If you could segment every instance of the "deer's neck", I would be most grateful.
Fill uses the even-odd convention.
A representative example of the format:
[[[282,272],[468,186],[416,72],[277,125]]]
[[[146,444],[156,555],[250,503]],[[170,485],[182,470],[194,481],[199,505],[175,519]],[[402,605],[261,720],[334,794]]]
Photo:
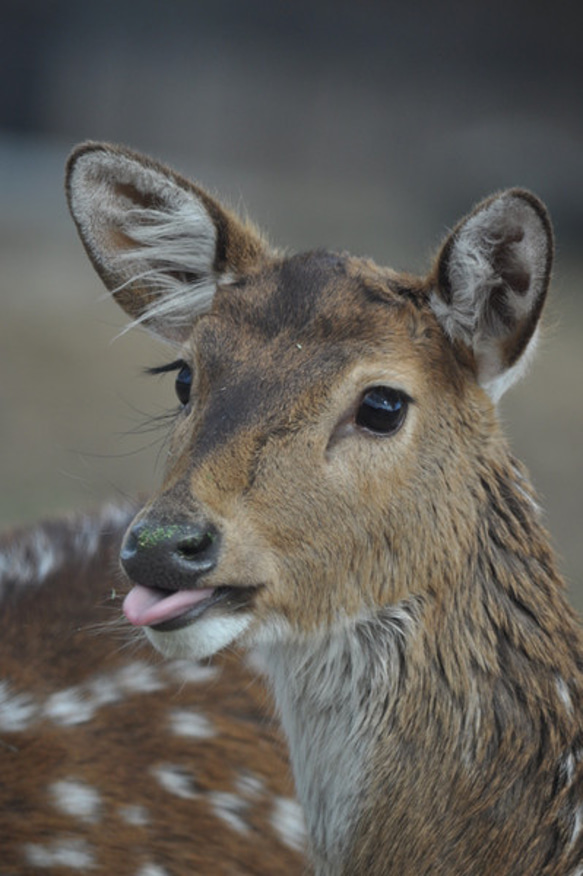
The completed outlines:
[[[375,617],[348,624],[333,633],[316,638],[305,638],[263,648],[263,663],[272,685],[278,710],[288,742],[297,791],[303,808],[318,874],[342,874],[366,796],[366,778],[377,728],[383,725],[390,702],[394,702],[400,688],[405,646],[415,621],[416,603],[412,602],[386,609]]]
[[[486,502],[502,505],[485,519],[461,580],[444,581],[439,593],[426,593],[321,637],[266,647],[266,663],[289,746],[298,794],[304,810],[318,874],[400,874],[523,873],[542,872],[551,859],[558,874],[579,843],[583,857],[583,776],[577,766],[583,756],[581,678],[582,652],[579,631],[563,599],[546,540],[527,497],[517,492],[494,491]]]

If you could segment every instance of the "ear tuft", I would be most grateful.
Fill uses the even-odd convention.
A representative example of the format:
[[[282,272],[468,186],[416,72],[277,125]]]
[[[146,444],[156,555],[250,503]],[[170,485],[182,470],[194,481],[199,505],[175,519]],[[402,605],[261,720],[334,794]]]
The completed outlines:
[[[477,379],[495,401],[524,371],[536,339],[536,332],[548,288],[553,252],[552,229],[546,209],[540,200],[526,190],[512,189],[484,201],[456,227],[443,246],[437,262],[431,299],[433,309],[449,339],[470,348],[474,355]]]
[[[83,243],[94,266],[123,309],[138,323],[145,323],[156,332],[173,339],[182,339],[189,330],[194,317],[210,307],[217,285],[247,270],[265,254],[265,247],[258,234],[223,208],[203,190],[162,165],[129,150],[104,144],[87,143],[77,148],[68,160],[66,182],[69,206]]]

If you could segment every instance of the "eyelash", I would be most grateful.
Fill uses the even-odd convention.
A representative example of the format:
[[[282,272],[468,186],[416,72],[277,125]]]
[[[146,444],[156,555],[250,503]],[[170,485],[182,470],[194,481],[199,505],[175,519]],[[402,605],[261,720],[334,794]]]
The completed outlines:
[[[179,371],[183,367],[189,365],[182,359],[178,359],[169,363],[158,366],[150,367],[146,368],[146,374],[153,376],[170,372]]]
[[[175,382],[175,389],[177,396],[182,408],[186,408],[190,401],[192,377],[192,370],[189,364],[181,358],[172,362],[159,366],[146,369],[149,375],[158,375],[176,371],[178,373]]]

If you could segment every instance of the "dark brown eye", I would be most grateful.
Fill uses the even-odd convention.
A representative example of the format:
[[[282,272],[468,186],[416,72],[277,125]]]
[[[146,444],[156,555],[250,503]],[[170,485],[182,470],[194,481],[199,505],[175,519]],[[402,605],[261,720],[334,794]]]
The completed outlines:
[[[381,435],[392,435],[402,426],[406,416],[410,399],[404,392],[385,386],[376,386],[366,391],[358,408],[355,420],[357,425],[371,432]]]
[[[180,402],[183,406],[187,405],[190,399],[192,383],[192,370],[188,364],[182,363],[175,380],[175,388],[176,394]]]
[[[169,363],[157,366],[147,368],[146,373],[150,375],[160,375],[172,372],[178,372],[175,381],[175,391],[182,406],[186,406],[190,400],[192,385],[192,369],[182,358]]]

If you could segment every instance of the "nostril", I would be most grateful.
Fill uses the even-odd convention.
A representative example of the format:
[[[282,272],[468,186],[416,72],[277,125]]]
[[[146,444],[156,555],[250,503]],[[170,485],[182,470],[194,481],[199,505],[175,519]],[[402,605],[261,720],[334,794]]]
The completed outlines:
[[[176,545],[176,553],[186,560],[199,560],[201,556],[209,552],[216,540],[217,535],[215,531],[210,528],[195,533],[191,533],[187,536],[181,539]]]
[[[139,542],[137,533],[134,527],[126,533],[120,551],[120,558],[123,563],[134,558],[137,551]]]

